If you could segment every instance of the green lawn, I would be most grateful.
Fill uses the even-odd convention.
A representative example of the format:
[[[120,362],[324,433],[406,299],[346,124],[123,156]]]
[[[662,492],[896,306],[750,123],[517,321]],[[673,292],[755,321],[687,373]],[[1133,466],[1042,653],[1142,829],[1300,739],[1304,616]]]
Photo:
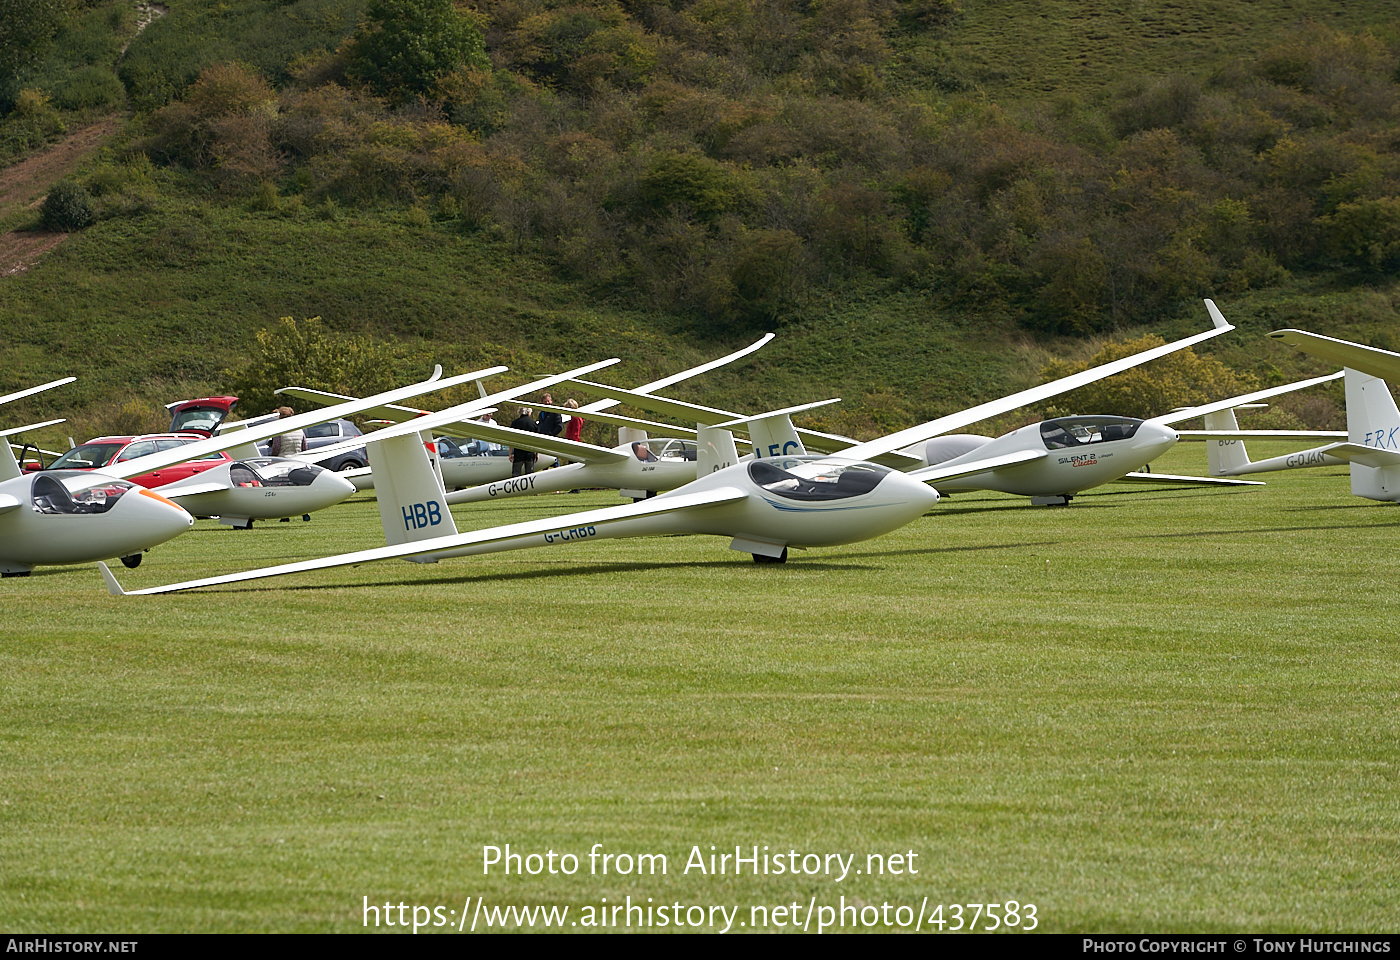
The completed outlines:
[[[1055,511],[996,494],[951,497],[923,519],[881,540],[798,555],[784,567],[758,567],[714,538],[615,541],[419,566],[389,563],[176,596],[112,599],[93,568],[49,569],[4,584],[5,627],[0,659],[0,927],[26,931],[361,930],[364,899],[460,908],[468,895],[499,904],[634,902],[741,905],[828,904],[1034,902],[1042,930],[1393,930],[1400,858],[1396,623],[1400,512],[1350,495],[1344,470],[1282,474],[1266,487],[1231,491],[1115,487]],[[302,522],[231,531],[207,521],[118,576],[131,588],[382,543],[374,501],[361,499]],[[823,854],[918,853],[916,877],[705,876],[681,873],[693,845]],[[511,843],[512,851],[574,853],[584,860],[576,876],[482,876],[482,845]],[[457,509],[463,530],[616,501],[594,492]],[[595,842],[611,853],[666,853],[667,876],[589,876],[586,855]],[[1202,473],[1202,448],[1184,443],[1154,468]]]

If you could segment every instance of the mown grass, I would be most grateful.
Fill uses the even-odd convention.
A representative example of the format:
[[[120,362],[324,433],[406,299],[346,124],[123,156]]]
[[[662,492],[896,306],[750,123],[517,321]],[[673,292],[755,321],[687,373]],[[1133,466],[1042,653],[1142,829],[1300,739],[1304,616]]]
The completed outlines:
[[[1396,508],[1351,497],[1342,471],[1322,470],[1239,491],[1110,488],[1052,512],[994,494],[952,498],[906,529],[875,541],[800,555],[782,568],[758,568],[717,540],[683,538],[594,544],[420,566],[379,565],[165,598],[109,598],[93,569],[50,569],[6,584],[0,819],[0,923],[15,930],[361,930],[362,898],[459,906],[468,894],[508,903],[634,901],[743,904],[829,902],[1035,902],[1045,930],[1385,930],[1393,927],[1400,831],[1396,804]],[[358,501],[302,522],[231,532],[206,521],[119,576],[132,587],[373,544],[381,538],[373,501]],[[918,852],[917,878],[704,877],[680,872],[692,845],[827,853]],[[507,843],[522,851],[667,853],[671,872],[658,878],[482,876],[482,845]],[[614,501],[598,492],[457,510],[463,529]],[[1202,471],[1200,447],[1180,446],[1157,469]]]

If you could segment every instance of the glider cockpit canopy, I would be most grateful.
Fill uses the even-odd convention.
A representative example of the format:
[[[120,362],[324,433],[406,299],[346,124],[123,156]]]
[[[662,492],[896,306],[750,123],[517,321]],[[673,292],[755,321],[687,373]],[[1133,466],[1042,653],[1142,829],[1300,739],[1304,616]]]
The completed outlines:
[[[795,457],[753,460],[748,467],[749,477],[765,491],[793,500],[824,501],[843,499],[870,493],[893,470],[871,463],[821,457]]]
[[[36,513],[52,515],[65,514],[98,514],[107,512],[129,490],[136,486],[128,481],[93,476],[85,471],[56,471],[36,474],[31,489],[32,506]]]
[[[1142,425],[1144,421],[1132,418],[1109,416],[1070,416],[1045,421],[1040,424],[1041,437],[1048,450],[1059,450],[1103,442],[1130,439]]]

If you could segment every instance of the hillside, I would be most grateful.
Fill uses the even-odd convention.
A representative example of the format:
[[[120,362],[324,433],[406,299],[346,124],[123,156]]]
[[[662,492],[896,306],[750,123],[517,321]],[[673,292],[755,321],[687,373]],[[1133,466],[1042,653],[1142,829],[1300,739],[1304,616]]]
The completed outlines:
[[[118,112],[123,128],[76,176],[92,196],[97,219],[22,274],[0,280],[0,390],[76,373],[80,384],[6,414],[77,413],[80,433],[129,400],[144,405],[226,388],[248,361],[256,332],[283,317],[322,317],[328,329],[385,345],[386,375],[501,361],[522,379],[574,361],[621,354],[620,382],[640,381],[722,352],[769,328],[781,334],[751,367],[712,375],[680,392],[748,410],[839,394],[848,402],[823,425],[860,433],[892,428],[1032,383],[1050,357],[1087,358],[1104,336],[1152,330],[1171,337],[1204,327],[1200,296],[1214,296],[1241,330],[1215,349],[1235,367],[1269,383],[1315,367],[1258,339],[1268,329],[1293,324],[1383,344],[1400,305],[1400,34],[1385,3],[1024,3],[847,0],[812,7],[738,0],[671,7],[483,2],[472,14],[489,60],[467,60],[412,91],[371,72],[348,39],[366,7],[355,0],[178,1],[134,41],[135,9],[98,0],[5,86],[0,133],[12,156],[32,155],[64,132]],[[39,213],[23,203],[0,211],[0,226],[33,238]]]

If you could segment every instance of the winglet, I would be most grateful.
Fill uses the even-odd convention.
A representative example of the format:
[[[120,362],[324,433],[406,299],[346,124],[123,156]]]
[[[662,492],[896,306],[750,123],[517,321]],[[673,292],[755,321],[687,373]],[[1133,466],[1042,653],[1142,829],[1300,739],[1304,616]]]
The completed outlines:
[[[1228,330],[1234,329],[1233,325],[1229,324],[1225,319],[1213,300],[1207,298],[1205,301],[1208,311],[1214,325],[1217,329]]]
[[[98,561],[97,564],[108,587],[110,594],[114,596],[124,596],[126,593],[110,570],[104,562]]]
[[[434,371],[431,377],[428,378],[427,382],[434,382],[441,379],[443,370],[441,364],[435,364]]]

